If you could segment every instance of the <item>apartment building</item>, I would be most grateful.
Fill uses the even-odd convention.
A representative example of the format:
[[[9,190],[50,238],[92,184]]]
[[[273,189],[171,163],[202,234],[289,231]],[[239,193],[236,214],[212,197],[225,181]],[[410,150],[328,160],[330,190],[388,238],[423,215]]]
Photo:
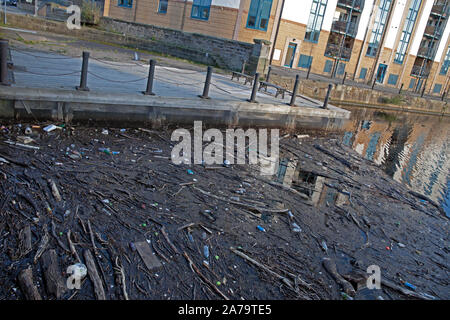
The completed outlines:
[[[356,81],[371,84],[375,82],[381,85],[438,94],[449,90],[450,44],[449,40],[450,26],[449,20],[450,0],[105,0],[104,15],[123,20],[155,25],[189,32],[206,34],[218,37],[253,43],[253,39],[270,40],[272,64],[292,69],[309,70],[313,73],[335,77],[346,76]]]

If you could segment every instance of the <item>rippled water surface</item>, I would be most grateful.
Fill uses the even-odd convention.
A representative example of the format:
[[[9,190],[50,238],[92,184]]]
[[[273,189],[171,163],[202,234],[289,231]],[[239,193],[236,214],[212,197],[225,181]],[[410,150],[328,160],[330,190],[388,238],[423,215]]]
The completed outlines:
[[[342,140],[344,144],[351,147],[361,155],[381,166],[383,170],[396,180],[440,203],[449,217],[450,215],[450,117],[426,116],[406,113],[368,110],[360,108],[352,108],[344,107],[352,112],[352,119],[345,124]]]

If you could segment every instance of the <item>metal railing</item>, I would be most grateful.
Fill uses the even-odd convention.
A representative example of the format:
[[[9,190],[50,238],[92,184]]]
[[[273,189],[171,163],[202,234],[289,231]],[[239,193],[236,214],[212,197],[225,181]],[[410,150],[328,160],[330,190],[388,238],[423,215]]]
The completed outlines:
[[[361,11],[363,7],[363,5],[362,0],[338,0],[338,1],[337,5],[343,7],[350,7],[358,11]]]
[[[431,11],[432,14],[441,15],[448,15],[448,13],[450,6],[449,7],[446,1],[441,1],[434,4]]]
[[[345,32],[348,36],[355,37],[356,37],[357,31],[357,27],[356,23],[352,22],[343,21],[335,20],[337,21],[333,21],[331,30],[335,32],[337,32],[345,34]]]
[[[418,56],[428,59],[433,59],[434,55],[436,50],[433,48],[426,47],[420,46],[417,55]]]
[[[326,48],[325,53],[325,55],[332,57],[339,57],[345,59],[350,59],[352,50],[350,48],[342,47],[338,45],[329,43]]]
[[[423,77],[428,77],[430,73],[430,69],[426,67],[423,67],[418,65],[414,65],[412,69],[411,74],[412,76]]]
[[[442,34],[442,29],[435,26],[428,25],[423,33],[430,36],[441,36]]]

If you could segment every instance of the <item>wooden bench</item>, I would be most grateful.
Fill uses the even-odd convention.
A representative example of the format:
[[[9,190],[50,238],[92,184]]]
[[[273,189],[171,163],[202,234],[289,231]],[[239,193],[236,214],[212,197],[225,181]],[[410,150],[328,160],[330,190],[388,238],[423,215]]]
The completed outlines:
[[[234,72],[233,70],[231,79],[232,81],[235,77],[239,81],[241,77],[245,79],[244,85],[246,85],[248,83],[252,84],[253,80],[254,80],[254,76],[247,75],[239,72]]]
[[[260,81],[259,92],[263,87],[265,90],[265,92],[267,92],[267,88],[270,87],[275,88],[276,90],[275,98],[276,97],[281,94],[283,99],[285,98],[285,94],[287,90],[287,89],[271,83],[263,81]]]

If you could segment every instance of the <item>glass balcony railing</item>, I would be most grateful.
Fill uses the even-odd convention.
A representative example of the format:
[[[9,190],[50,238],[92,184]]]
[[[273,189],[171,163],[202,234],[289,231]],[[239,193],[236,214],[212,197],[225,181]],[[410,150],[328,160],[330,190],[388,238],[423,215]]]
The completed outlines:
[[[357,11],[362,11],[363,7],[363,1],[361,0],[338,0],[338,1],[337,5],[341,7],[348,8],[352,8]]]
[[[428,59],[432,59],[434,58],[435,50],[434,48],[424,47],[419,47],[419,49],[417,55],[418,56]]]
[[[412,76],[421,77],[428,77],[430,73],[430,69],[419,65],[414,65],[412,69],[411,74]]]
[[[432,14],[446,16],[448,15],[450,6],[445,2],[447,1],[439,1],[434,4],[431,11]]]
[[[357,24],[352,22],[342,21],[333,21],[332,26],[332,31],[337,32],[342,34],[346,34],[351,37],[356,37],[357,31]]]
[[[352,49],[351,48],[343,47],[340,46],[335,44],[328,43],[325,51],[325,55],[331,57],[339,58],[349,60],[351,56]]]
[[[432,37],[439,38],[442,34],[442,29],[435,26],[428,25],[425,30],[424,33],[426,35]]]

